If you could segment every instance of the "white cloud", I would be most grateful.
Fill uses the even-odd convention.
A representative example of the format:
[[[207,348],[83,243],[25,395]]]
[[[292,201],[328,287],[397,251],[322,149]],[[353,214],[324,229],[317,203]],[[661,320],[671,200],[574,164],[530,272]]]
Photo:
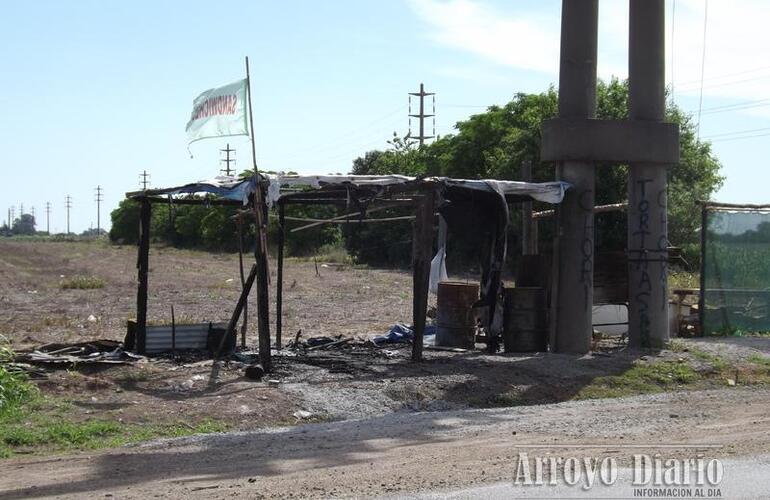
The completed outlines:
[[[504,10],[479,0],[410,0],[411,9],[429,26],[429,37],[437,44],[476,55],[484,60],[508,67],[551,74],[556,82],[559,62],[560,1],[517,2],[513,8],[508,2]],[[770,98],[770,65],[766,56],[770,51],[770,29],[765,25],[770,17],[770,3],[766,0],[709,0],[704,90],[705,97],[741,101]],[[703,45],[704,0],[676,0],[673,54],[674,87],[678,96],[696,96],[700,93],[701,60]],[[600,77],[607,78],[613,75],[623,77],[627,75],[628,28],[628,0],[602,0],[600,4],[598,65]],[[667,83],[671,78],[671,16],[672,0],[668,0],[666,7],[667,23]],[[770,113],[770,106],[742,111]],[[704,108],[710,105],[706,98]]]
[[[559,25],[525,12],[520,15],[505,15],[482,3],[470,0],[411,0],[410,5],[420,18],[431,26],[430,38],[439,44],[468,52],[502,65],[548,73],[555,73],[558,68],[559,40]]]
[[[711,0],[708,4],[708,21],[706,35],[706,50],[703,95],[743,100],[770,97],[770,66],[766,55],[770,52],[770,32],[765,25],[770,17],[770,3],[765,0]],[[702,0],[677,0],[674,33],[674,86],[677,93],[695,95],[700,92],[701,64],[703,49],[703,23],[706,3]]]

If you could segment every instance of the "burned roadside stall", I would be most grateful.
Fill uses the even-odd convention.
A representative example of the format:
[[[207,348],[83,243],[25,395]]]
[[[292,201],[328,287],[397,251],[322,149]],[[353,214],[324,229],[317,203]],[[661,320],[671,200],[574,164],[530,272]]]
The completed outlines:
[[[269,325],[267,293],[257,293],[259,352],[260,363],[269,372],[272,347],[280,351],[284,344],[282,336],[284,248],[289,234],[285,227],[287,219],[309,223],[306,227],[323,224],[383,224],[397,220],[413,220],[412,249],[412,288],[413,334],[411,358],[415,361],[421,360],[428,305],[429,290],[436,290],[440,281],[446,280],[445,264],[447,232],[472,241],[478,246],[481,259],[478,297],[473,302],[470,313],[479,333],[468,343],[483,342],[494,352],[501,343],[504,329],[502,275],[507,249],[507,232],[509,224],[509,204],[536,201],[554,204],[561,202],[569,185],[563,182],[534,183],[496,180],[469,180],[434,177],[419,178],[396,175],[343,175],[309,176],[273,174],[259,174],[261,213],[255,210],[255,180],[221,176],[214,179],[175,187],[128,193],[127,197],[141,204],[140,233],[137,264],[138,274],[136,322],[130,321],[126,338],[126,346],[142,355],[206,345],[214,356],[218,355],[222,347],[234,347],[239,323],[248,297],[255,282],[259,282],[256,263],[246,277],[243,271],[243,246],[239,244],[242,282],[242,290],[229,318],[211,318],[209,324],[161,326],[148,325],[147,317],[150,223],[153,204],[220,206],[240,207],[236,214],[239,229],[259,217],[266,221],[270,211],[277,212],[278,225],[276,279],[274,284],[276,322],[274,337],[264,325]],[[285,208],[292,205],[333,205],[343,214],[329,219],[286,217]],[[377,213],[393,207],[402,207],[414,214],[398,217],[377,217]],[[266,240],[266,228],[256,224],[256,245]]]

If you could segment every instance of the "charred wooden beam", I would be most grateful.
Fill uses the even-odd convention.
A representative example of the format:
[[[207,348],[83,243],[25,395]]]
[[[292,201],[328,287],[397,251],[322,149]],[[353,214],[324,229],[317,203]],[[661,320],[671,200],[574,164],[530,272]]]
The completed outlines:
[[[150,241],[151,205],[148,199],[141,199],[138,253],[137,265],[138,273],[136,336],[136,349],[138,353],[144,354],[146,349],[147,300],[148,296],[149,245]]]
[[[247,301],[250,292],[257,274],[257,264],[253,264],[250,272],[247,278],[228,324],[225,335],[221,339],[219,345],[215,354],[215,358],[219,358],[222,349],[226,340],[232,337],[235,342],[235,328]]]
[[[281,203],[278,208],[279,212],[278,250],[277,263],[276,304],[276,348],[280,350],[282,342],[282,299],[283,277],[284,255],[285,233],[285,206]]]
[[[430,267],[433,238],[433,229],[435,194],[432,190],[425,193],[417,208],[417,212],[414,225],[413,244],[413,311],[414,339],[412,347],[412,360],[416,362],[421,361],[423,349],[423,339],[426,320],[428,302]]]

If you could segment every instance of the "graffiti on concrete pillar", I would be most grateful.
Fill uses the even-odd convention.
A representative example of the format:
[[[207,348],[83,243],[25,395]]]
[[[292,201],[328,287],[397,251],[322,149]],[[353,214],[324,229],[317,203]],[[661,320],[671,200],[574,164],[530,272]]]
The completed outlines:
[[[658,192],[657,201],[659,212],[659,219],[661,231],[659,236],[657,248],[660,262],[659,285],[661,290],[660,297],[660,310],[665,311],[668,306],[667,280],[668,264],[668,250],[667,227],[667,215],[666,190],[663,189]]]
[[[578,202],[579,207],[582,213],[583,225],[580,248],[581,253],[580,282],[583,287],[584,310],[590,310],[592,306],[591,294],[593,286],[593,255],[594,251],[593,230],[593,213],[592,190],[584,190],[580,195]]]
[[[635,287],[635,299],[638,305],[638,316],[641,344],[649,345],[650,331],[649,302],[652,290],[652,283],[649,276],[648,259],[646,246],[647,238],[650,234],[649,226],[650,204],[648,197],[647,186],[653,179],[639,179],[634,187],[637,191],[636,204],[637,219],[634,223],[632,235],[636,240],[634,246],[637,250],[631,256],[635,263],[637,273]]]

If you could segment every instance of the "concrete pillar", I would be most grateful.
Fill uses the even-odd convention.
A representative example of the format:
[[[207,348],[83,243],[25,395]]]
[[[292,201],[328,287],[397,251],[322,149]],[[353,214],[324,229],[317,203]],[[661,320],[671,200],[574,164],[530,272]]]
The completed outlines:
[[[668,339],[667,246],[667,189],[666,166],[661,164],[633,163],[629,167],[628,188],[629,327],[629,342],[633,347],[661,347]],[[664,29],[664,0],[630,0],[629,53],[629,116],[631,120],[663,121],[665,116]]]
[[[573,189],[569,191],[559,209],[558,268],[555,278],[555,334],[552,349],[556,352],[586,353],[590,350],[592,327],[594,228],[593,218],[595,174],[593,162],[565,161],[558,168],[557,177],[573,185]],[[596,88],[598,13],[598,0],[563,0],[562,9],[559,90],[559,118],[594,118],[596,107]]]

